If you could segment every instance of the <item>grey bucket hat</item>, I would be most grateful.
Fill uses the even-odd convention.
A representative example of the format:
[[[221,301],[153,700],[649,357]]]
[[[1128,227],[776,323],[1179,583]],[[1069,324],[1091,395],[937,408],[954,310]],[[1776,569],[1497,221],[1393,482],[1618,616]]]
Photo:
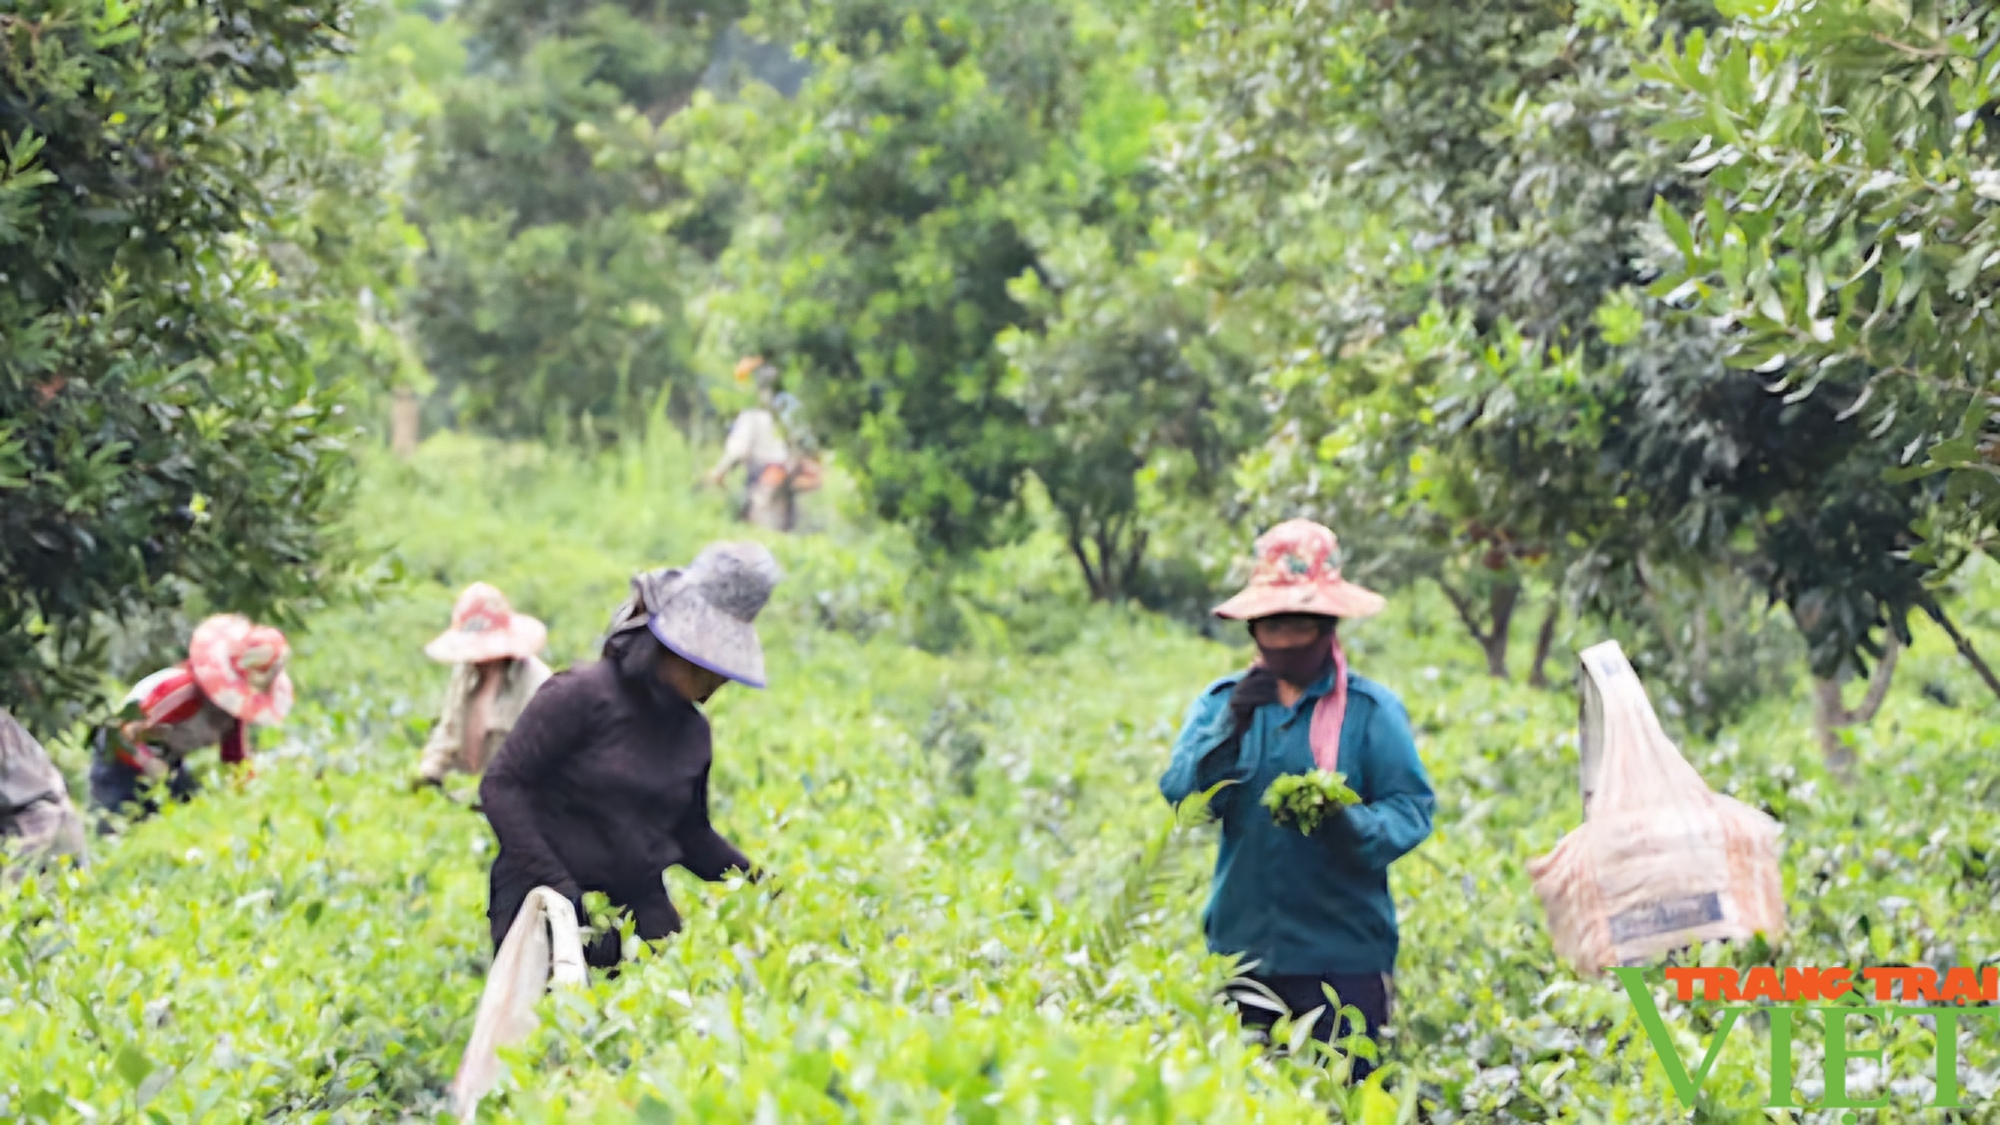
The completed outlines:
[[[694,664],[756,689],[766,687],[764,657],[753,623],[783,575],[777,561],[763,545],[753,542],[724,542],[705,547],[689,567],[647,571],[633,577],[634,596],[613,626],[613,633],[638,626],[642,608],[644,625],[665,647]]]

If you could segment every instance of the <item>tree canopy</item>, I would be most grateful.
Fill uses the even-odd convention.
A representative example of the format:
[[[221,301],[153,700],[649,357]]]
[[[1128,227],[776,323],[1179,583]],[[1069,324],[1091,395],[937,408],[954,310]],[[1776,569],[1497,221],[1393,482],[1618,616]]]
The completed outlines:
[[[315,377],[311,341],[351,338],[350,306],[310,285],[322,220],[304,207],[316,185],[288,148],[298,119],[290,102],[305,68],[342,43],[352,12],[348,3],[190,3],[110,8],[67,0],[32,0],[0,18],[0,333],[0,705],[46,721],[100,690],[106,625],[148,618],[198,595],[219,606],[279,616],[316,591],[349,430],[337,394]]]

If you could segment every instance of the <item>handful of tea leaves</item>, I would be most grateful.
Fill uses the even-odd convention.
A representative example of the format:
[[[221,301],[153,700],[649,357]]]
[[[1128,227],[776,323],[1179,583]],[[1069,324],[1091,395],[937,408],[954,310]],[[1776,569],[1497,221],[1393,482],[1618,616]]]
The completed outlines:
[[[1273,781],[1264,794],[1262,804],[1270,810],[1274,822],[1282,827],[1294,827],[1304,834],[1312,834],[1339,808],[1360,803],[1360,798],[1346,783],[1342,773],[1316,769],[1308,773],[1284,775]]]

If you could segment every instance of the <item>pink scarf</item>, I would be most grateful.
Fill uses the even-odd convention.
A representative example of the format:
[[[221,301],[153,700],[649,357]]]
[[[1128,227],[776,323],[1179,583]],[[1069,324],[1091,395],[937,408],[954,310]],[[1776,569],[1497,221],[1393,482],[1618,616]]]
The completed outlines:
[[[1330,693],[1316,701],[1309,729],[1309,742],[1317,769],[1331,772],[1337,771],[1340,736],[1348,699],[1347,666],[1343,650],[1337,636],[1330,638],[1331,654],[1334,670],[1334,680]],[[1263,661],[1261,655],[1252,663],[1261,668]]]

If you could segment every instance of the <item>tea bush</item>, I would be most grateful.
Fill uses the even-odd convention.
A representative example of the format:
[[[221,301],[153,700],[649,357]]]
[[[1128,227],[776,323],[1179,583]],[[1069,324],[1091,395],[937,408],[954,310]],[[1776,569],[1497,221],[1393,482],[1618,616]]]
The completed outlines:
[[[1018,576],[1060,568],[1056,545],[1040,539],[988,559],[959,586],[971,626],[958,650],[938,656],[907,643],[911,555],[892,533],[847,518],[838,497],[815,497],[822,534],[770,539],[789,575],[762,621],[774,687],[716,697],[715,821],[775,878],[710,885],[670,874],[688,929],[614,978],[545,1002],[543,1029],[511,1055],[511,1075],[481,1113],[523,1122],[1063,1121],[1685,1120],[1622,992],[1557,965],[1523,865],[1578,821],[1574,696],[1491,681],[1473,645],[1407,629],[1408,603],[1345,634],[1354,665],[1402,694],[1440,798],[1436,835],[1394,869],[1404,945],[1382,1084],[1337,1092],[1320,1069],[1243,1045],[1214,996],[1229,970],[1199,939],[1213,828],[1176,829],[1154,786],[1188,695],[1248,654],[1140,612],[1074,603],[1067,644],[1022,646],[990,606]],[[554,662],[585,660],[634,567],[684,561],[709,538],[746,534],[692,485],[697,459],[671,441],[635,444],[597,458],[444,437],[408,464],[367,458],[353,529],[382,560],[369,601],[323,612],[296,641],[301,704],[241,782],[216,776],[198,799],[98,844],[90,867],[35,876],[0,894],[0,1119],[35,1121],[378,1121],[436,1117],[469,1029],[489,954],[483,913],[490,830],[457,796],[405,788],[447,673],[420,654],[462,584],[483,577],[549,623]],[[1792,933],[1771,949],[1703,949],[1710,963],[1978,965],[1994,959],[1999,864],[1993,709],[1942,638],[1921,631],[1887,707],[1855,737],[1865,784],[1841,789],[1819,767],[1802,692],[1685,751],[1710,782],[1781,819]],[[1888,1029],[1888,1074],[1851,1063],[1854,1092],[1895,1091],[1882,1120],[1930,1119],[1931,1031],[1905,1020]],[[1736,1029],[1706,1082],[1699,1120],[1762,1120],[1770,1061],[1761,1029]],[[1958,1031],[1964,1120],[2000,1120],[2000,1024],[1967,1017]],[[1692,1067],[1714,1027],[1655,990]],[[1799,1096],[1822,1096],[1816,1035],[1800,1032]],[[1983,571],[1969,596],[1989,605],[1997,583]]]

